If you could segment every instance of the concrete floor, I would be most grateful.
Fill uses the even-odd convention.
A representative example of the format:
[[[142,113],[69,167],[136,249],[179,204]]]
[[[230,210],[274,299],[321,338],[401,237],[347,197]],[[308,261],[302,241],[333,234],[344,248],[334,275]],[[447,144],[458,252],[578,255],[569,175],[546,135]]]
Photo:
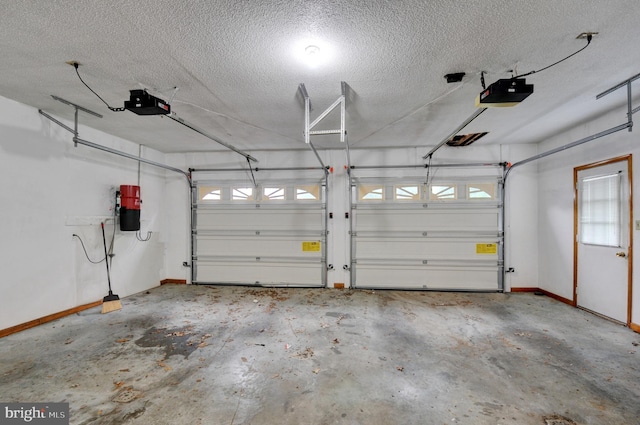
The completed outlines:
[[[582,424],[640,424],[640,336],[625,328],[553,300],[531,294],[481,294],[303,289],[284,289],[168,285],[124,299],[122,310],[101,316],[99,307],[0,340],[0,402],[70,402],[71,424],[368,424]]]

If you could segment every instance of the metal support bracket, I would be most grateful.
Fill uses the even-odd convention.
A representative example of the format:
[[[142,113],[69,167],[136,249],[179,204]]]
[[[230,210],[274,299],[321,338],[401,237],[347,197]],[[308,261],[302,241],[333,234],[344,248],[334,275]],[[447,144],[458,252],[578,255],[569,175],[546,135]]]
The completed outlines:
[[[74,129],[68,126],[50,115],[39,109],[39,114],[45,117],[63,128],[73,134],[73,140],[75,148],[79,144],[99,150],[127,158],[171,171],[179,173],[185,176],[189,184],[191,184],[191,177],[189,172],[154,161],[145,158],[120,151],[104,146],[79,138],[78,128],[79,124],[78,113],[81,111],[103,119],[102,115],[76,104],[56,96],[52,95],[52,98],[70,106],[75,109],[74,116]]]
[[[504,174],[503,181],[505,181],[512,170],[517,167],[574,147],[597,139],[625,129],[631,132],[633,125],[633,114],[638,111],[640,107],[632,108],[632,98],[631,83],[640,78],[640,73],[630,78],[603,92],[597,95],[595,99],[599,99],[621,88],[626,86],[627,90],[627,122],[573,142],[527,158],[515,163],[508,168]]]
[[[305,115],[304,122],[304,130],[303,132],[305,143],[308,144],[316,156],[323,168],[326,168],[315,147],[311,142],[311,136],[318,135],[322,135],[339,134],[340,138],[340,142],[345,142],[346,138],[346,97],[347,85],[343,80],[341,83],[341,94],[339,98],[323,112],[312,122],[310,117],[311,109],[311,101],[304,83],[300,83],[298,89],[304,100]],[[340,129],[322,130],[313,130],[313,128],[331,113],[331,112],[339,106],[341,119]]]
[[[65,104],[74,108],[74,128],[72,129],[59,121],[48,115],[39,110],[41,114],[62,127],[74,134],[74,147],[77,147],[78,143],[76,140],[79,134],[78,131],[78,119],[79,111],[81,111],[100,118],[104,116],[74,103],[54,95],[50,95],[53,99]]]
[[[304,83],[299,84],[299,90],[303,97],[305,104],[305,122],[304,133],[305,143],[310,144],[310,137],[314,135],[319,135],[340,134],[340,141],[344,143],[346,134],[345,122],[346,114],[346,97],[347,85],[343,80],[341,83],[341,94],[337,100],[323,112],[312,122],[310,122],[311,102]],[[341,122],[340,129],[324,130],[313,130],[313,128],[335,109],[338,107],[340,105]]]
[[[629,126],[628,131],[631,132],[633,124],[632,119],[632,115],[638,111],[640,107],[632,108],[632,94],[631,83],[636,80],[640,78],[640,74],[636,74],[636,75],[603,92],[597,95],[595,99],[599,99],[625,86],[627,87],[627,113]]]

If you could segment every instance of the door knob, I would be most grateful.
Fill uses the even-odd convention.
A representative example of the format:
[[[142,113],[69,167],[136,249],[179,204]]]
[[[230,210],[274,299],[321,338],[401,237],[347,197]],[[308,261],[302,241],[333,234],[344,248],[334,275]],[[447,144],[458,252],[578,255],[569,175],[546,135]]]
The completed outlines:
[[[624,252],[620,252],[616,253],[616,255],[617,257],[626,258],[626,253]]]

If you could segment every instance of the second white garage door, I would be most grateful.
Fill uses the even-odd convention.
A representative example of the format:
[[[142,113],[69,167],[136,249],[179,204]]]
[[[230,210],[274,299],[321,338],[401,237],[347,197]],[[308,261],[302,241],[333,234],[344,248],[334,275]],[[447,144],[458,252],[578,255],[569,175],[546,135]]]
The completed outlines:
[[[501,183],[497,178],[482,177],[431,182],[427,184],[407,178],[400,181],[368,179],[353,179],[352,192],[352,286],[359,288],[489,291],[503,290],[503,245]]]

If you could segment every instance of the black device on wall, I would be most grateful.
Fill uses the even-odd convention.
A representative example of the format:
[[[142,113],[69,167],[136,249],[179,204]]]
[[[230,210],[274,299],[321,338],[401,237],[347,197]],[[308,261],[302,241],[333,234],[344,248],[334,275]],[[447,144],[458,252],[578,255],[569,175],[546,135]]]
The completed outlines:
[[[140,208],[141,204],[140,193],[140,187],[133,185],[120,185],[120,192],[121,201],[120,212],[120,231],[136,231],[140,230]]]

